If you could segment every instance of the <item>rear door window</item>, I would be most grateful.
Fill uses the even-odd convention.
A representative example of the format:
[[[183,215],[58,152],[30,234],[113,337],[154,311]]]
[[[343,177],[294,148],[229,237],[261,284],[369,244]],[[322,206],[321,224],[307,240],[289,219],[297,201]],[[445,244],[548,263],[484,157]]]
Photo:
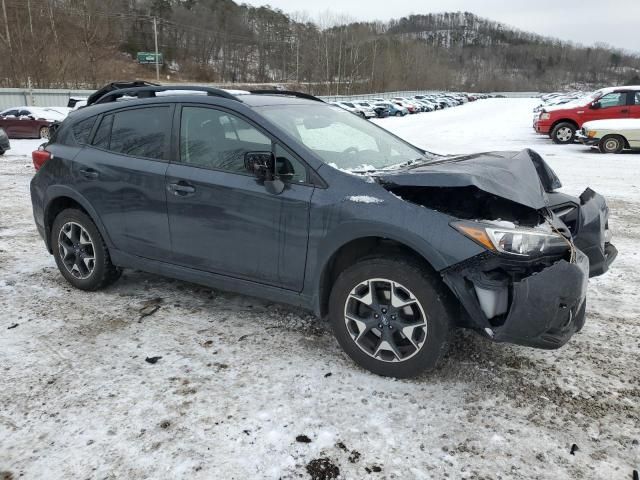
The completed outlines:
[[[168,154],[171,125],[171,114],[169,106],[154,106],[120,111],[113,114],[108,150],[117,153],[132,156],[161,160],[165,160]],[[98,131],[95,144],[98,140],[103,146],[107,126],[105,126],[105,131]]]
[[[640,105],[640,92],[636,92],[635,95],[635,105]]]

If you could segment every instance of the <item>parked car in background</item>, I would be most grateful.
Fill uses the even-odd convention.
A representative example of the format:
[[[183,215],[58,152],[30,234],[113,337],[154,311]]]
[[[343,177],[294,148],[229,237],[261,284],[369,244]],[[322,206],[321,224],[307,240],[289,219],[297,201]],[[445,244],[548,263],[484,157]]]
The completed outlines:
[[[425,95],[417,95],[413,97],[414,99],[422,101],[426,101],[433,105],[434,109],[440,109],[441,107],[439,103],[434,100],[434,97],[429,96]]]
[[[586,145],[595,146],[603,153],[620,153],[626,149],[640,149],[640,119],[610,119],[608,120],[597,120],[584,123],[582,129],[575,134],[579,141]]]
[[[10,149],[10,143],[9,138],[7,134],[3,128],[0,128],[0,155],[4,155],[5,152]]]
[[[419,110],[417,106],[411,103],[407,102],[403,100],[395,99],[390,100],[395,104],[399,106],[407,109],[410,114],[420,113],[419,112]]]
[[[376,114],[374,110],[370,108],[357,106],[355,103],[346,101],[331,102],[335,105],[357,115],[367,119],[376,117]]]
[[[562,105],[548,107],[544,107],[534,119],[533,129],[538,133],[549,135],[554,142],[560,144],[568,144],[574,141],[575,135],[585,122],[596,120],[631,118],[640,118],[640,86],[622,86],[602,89],[595,92],[591,95]]]
[[[393,97],[392,100],[394,102],[400,102],[401,105],[406,106],[409,110],[410,113],[419,113],[423,111],[423,107],[416,102],[412,101],[405,97]]]
[[[374,104],[367,101],[361,101],[357,102],[353,102],[356,106],[373,110],[378,118],[387,118],[390,114],[390,109],[386,106],[379,106]]]
[[[88,98],[84,97],[70,97],[67,106],[69,108],[72,110],[76,110],[87,105]]]
[[[424,112],[431,112],[435,110],[435,106],[426,100],[414,99],[412,101],[422,106]]]
[[[49,136],[49,129],[52,123],[64,120],[68,114],[68,109],[65,107],[55,108],[31,107],[24,106],[10,108],[0,112],[0,127],[4,129],[9,138],[40,138],[47,139]]]
[[[387,101],[383,100],[378,100],[374,105],[377,107],[386,107],[389,111],[389,116],[394,116],[399,117],[404,116],[409,114],[409,110],[407,108],[392,102]]]

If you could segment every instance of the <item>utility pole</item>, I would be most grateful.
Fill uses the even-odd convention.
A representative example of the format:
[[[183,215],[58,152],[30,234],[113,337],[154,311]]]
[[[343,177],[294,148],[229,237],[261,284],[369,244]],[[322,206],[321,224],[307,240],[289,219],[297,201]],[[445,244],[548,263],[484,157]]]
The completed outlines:
[[[5,25],[6,35],[6,43],[8,44],[9,48],[9,53],[11,53],[12,46],[8,20],[7,17],[7,12],[6,7],[5,0],[2,0],[2,5],[4,21]]]
[[[299,42],[300,44],[299,32],[296,44],[296,84],[299,85]]]
[[[157,25],[157,20],[155,16],[153,18],[154,33],[155,49],[155,53],[156,75],[156,81],[159,82],[159,57],[158,46]]]

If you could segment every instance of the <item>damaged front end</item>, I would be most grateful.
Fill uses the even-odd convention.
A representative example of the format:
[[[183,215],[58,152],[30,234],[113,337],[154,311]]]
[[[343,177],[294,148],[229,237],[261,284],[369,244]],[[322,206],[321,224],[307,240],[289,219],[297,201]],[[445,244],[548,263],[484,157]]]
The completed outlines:
[[[525,150],[521,152],[492,153],[461,157],[446,157],[442,160],[382,176],[377,179],[383,187],[402,199],[446,214],[455,219],[450,223],[458,232],[485,248],[485,252],[451,266],[440,272],[445,282],[458,299],[463,309],[459,325],[480,331],[496,341],[549,349],[562,347],[584,324],[588,278],[605,272],[618,253],[610,242],[607,205],[603,197],[588,189],[578,199],[555,191],[562,186],[556,175],[536,152]]]
[[[512,259],[489,253],[450,268],[442,273],[444,281],[456,295],[467,314],[462,326],[480,330],[496,341],[514,343],[527,346],[550,349],[558,348],[565,344],[573,334],[581,329],[584,323],[589,263],[587,256],[576,249],[559,257],[548,256],[534,259]]]

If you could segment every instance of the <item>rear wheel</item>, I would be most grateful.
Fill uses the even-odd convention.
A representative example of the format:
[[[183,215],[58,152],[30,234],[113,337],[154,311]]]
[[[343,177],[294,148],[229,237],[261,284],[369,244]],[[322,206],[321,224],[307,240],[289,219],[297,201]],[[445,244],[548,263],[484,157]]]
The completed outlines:
[[[335,282],[330,296],[329,313],[333,331],[338,341],[347,354],[359,365],[375,374],[403,378],[410,377],[434,368],[445,353],[452,324],[452,317],[446,306],[439,281],[430,272],[416,266],[414,261],[402,257],[390,258],[375,257],[362,260],[343,271]]]
[[[5,151],[2,149],[0,149],[0,156],[4,155]]]
[[[567,122],[561,122],[553,128],[551,133],[551,137],[554,143],[561,144],[568,144],[573,142],[575,137],[576,129],[575,125],[571,123]]]
[[[625,144],[624,137],[617,135],[608,135],[601,139],[598,145],[598,147],[601,153],[620,153],[623,151]]]
[[[89,291],[98,290],[116,281],[121,276],[121,270],[112,264],[106,244],[92,220],[82,211],[75,209],[67,209],[58,214],[54,221],[51,234],[52,249],[56,263],[61,273],[67,281],[77,288]]]
[[[49,139],[50,131],[49,127],[44,127],[44,126],[40,128],[39,133],[39,138],[44,139]]]

